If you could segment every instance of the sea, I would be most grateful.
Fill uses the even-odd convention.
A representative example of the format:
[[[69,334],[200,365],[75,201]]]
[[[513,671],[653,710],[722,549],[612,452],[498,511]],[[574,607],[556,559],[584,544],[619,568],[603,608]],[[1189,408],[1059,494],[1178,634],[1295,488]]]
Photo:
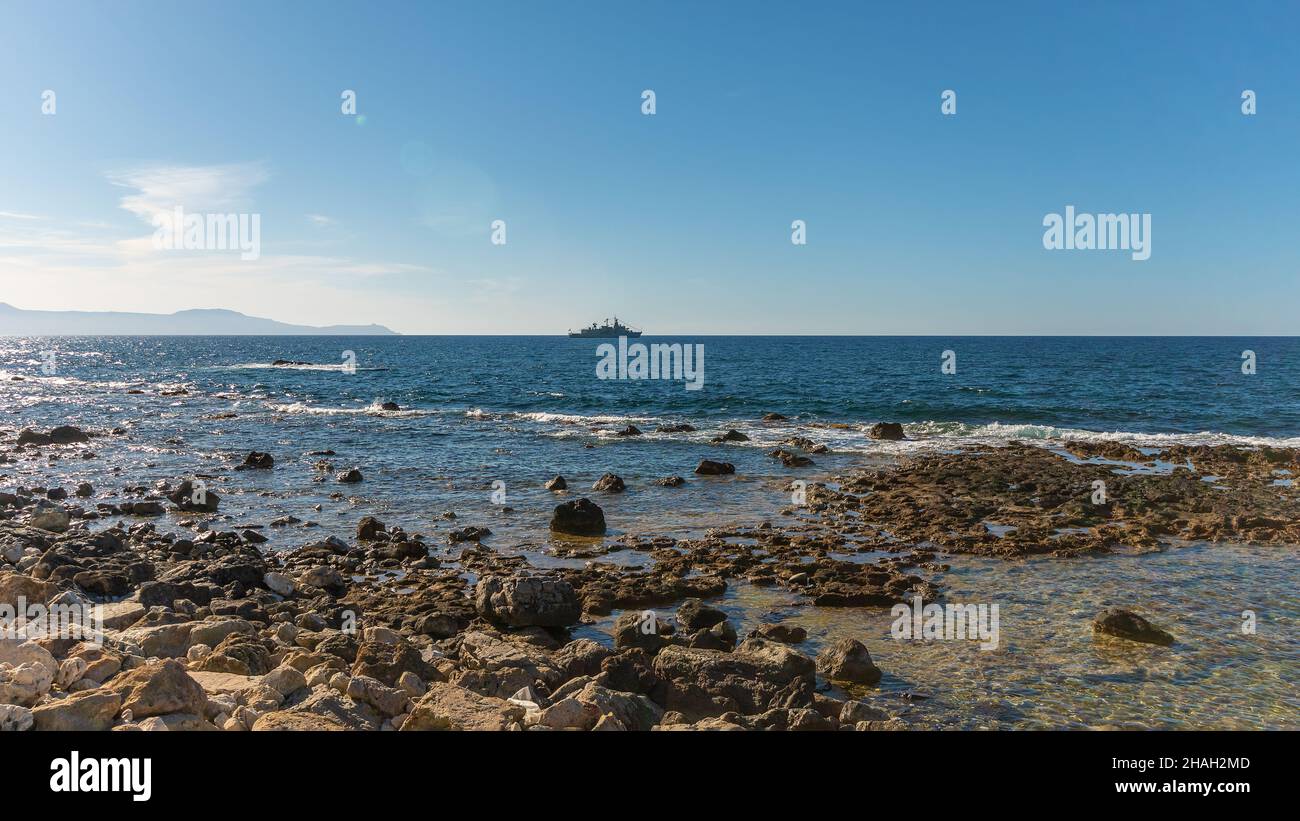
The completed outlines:
[[[1021,440],[1050,446],[1064,439],[1118,440],[1144,446],[1189,443],[1300,446],[1300,337],[857,337],[759,336],[643,337],[626,345],[685,345],[702,353],[695,382],[656,369],[653,378],[621,378],[600,363],[621,357],[617,341],[534,336],[193,336],[0,338],[0,433],[68,424],[103,433],[88,446],[96,455],[0,463],[0,489],[95,486],[93,501],[113,501],[125,487],[200,477],[223,498],[217,527],[231,528],[294,515],[301,525],[263,529],[269,551],[287,550],[334,534],[349,539],[363,514],[425,534],[444,551],[447,530],[472,524],[492,530],[484,545],[546,567],[581,564],[554,544],[546,525],[557,498],[541,484],[564,475],[573,495],[592,495],[605,510],[612,544],[627,534],[697,536],[712,527],[779,522],[792,479],[821,480],[863,465],[888,463],[910,452]],[[744,632],[763,620],[788,620],[809,628],[808,652],[843,634],[864,641],[887,674],[877,695],[905,718],[952,727],[1300,728],[1297,546],[1182,545],[1162,552],[1068,560],[953,557],[942,584],[953,594],[1002,603],[1003,642],[996,652],[951,642],[899,643],[890,638],[888,611],[811,609],[786,592],[734,584],[720,601]],[[1175,648],[1101,648],[1091,640],[1090,615],[1109,604],[1134,607],[1181,638]],[[795,433],[829,446],[812,468],[785,469],[766,452]],[[703,457],[734,463],[736,476],[702,480],[691,473]],[[321,460],[362,471],[364,482],[344,486],[314,467]],[[866,431],[878,421],[902,422],[907,441],[874,441]],[[626,480],[626,494],[595,494],[589,485],[607,471]],[[275,469],[234,471],[250,450],[272,453]],[[1243,600],[1260,613],[1256,633],[1240,633]],[[601,561],[644,564],[644,553],[616,550]],[[606,643],[612,617],[579,629]],[[713,445],[710,439],[733,428],[749,441]],[[659,488],[653,480],[673,475],[688,478],[684,488]],[[695,431],[661,434],[656,426],[688,422]],[[788,417],[782,424],[761,421],[770,412]],[[157,523],[175,528],[177,514]],[[642,435],[619,435],[630,424]]]

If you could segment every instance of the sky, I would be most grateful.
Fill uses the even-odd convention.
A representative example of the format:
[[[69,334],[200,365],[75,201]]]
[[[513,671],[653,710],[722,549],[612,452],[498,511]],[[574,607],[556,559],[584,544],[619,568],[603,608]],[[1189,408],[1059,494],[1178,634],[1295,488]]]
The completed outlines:
[[[652,334],[1300,334],[1297,233],[1300,210],[1300,3],[1169,3],[580,2],[125,2],[0,2],[0,300],[21,308],[165,312],[214,306],[306,325],[380,323],[405,334],[558,333],[615,315]],[[1151,258],[1139,261],[1123,250],[1045,250],[1044,218],[1071,205],[1079,212],[1150,214]],[[156,247],[154,219],[181,206],[187,214],[257,214],[261,252]],[[1256,114],[1241,113],[1245,89],[1256,92]],[[806,245],[791,242],[793,221],[806,224]],[[943,91],[956,92],[956,114],[941,111]],[[343,91],[356,92],[356,115],[344,112]],[[493,243],[493,221],[505,221],[505,244]],[[643,114],[643,91],[654,91],[655,113]]]

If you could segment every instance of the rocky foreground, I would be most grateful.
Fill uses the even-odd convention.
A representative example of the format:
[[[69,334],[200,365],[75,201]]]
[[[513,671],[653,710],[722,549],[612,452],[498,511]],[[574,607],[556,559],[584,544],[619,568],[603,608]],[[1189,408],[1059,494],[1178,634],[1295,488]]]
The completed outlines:
[[[206,524],[220,500],[183,482],[131,490],[122,500],[83,506],[93,488],[22,488],[0,495],[0,615],[93,611],[101,620],[55,636],[39,621],[0,641],[0,730],[463,730],[886,729],[906,727],[871,697],[882,674],[861,642],[846,637],[814,656],[801,652],[802,628],[768,623],[744,638],[709,600],[737,582],[784,587],[814,607],[888,607],[918,595],[931,602],[942,595],[943,553],[1078,555],[1128,547],[1156,549],[1167,539],[1299,544],[1296,492],[1285,477],[1300,471],[1300,451],[1179,446],[1154,455],[1125,446],[1071,443],[1061,453],[1026,445],[929,454],[808,487],[806,504],[786,510],[785,524],[710,532],[703,538],[629,537],[614,545],[576,538],[573,550],[592,559],[585,567],[545,573],[479,543],[487,531],[467,526],[445,537],[461,548],[456,556],[434,556],[432,541],[365,516],[347,540],[333,536],[285,553],[264,554],[257,530],[218,531]],[[1166,645],[1176,639],[1126,610],[1099,614],[1097,636]],[[596,503],[581,498],[558,506],[551,528],[571,534],[603,534],[603,515]],[[572,627],[619,610],[612,648],[570,635]],[[85,439],[60,428],[19,442],[21,448],[77,448]],[[644,551],[653,563],[631,570],[598,560],[613,548]],[[871,550],[891,554],[872,565],[844,560],[843,554]]]

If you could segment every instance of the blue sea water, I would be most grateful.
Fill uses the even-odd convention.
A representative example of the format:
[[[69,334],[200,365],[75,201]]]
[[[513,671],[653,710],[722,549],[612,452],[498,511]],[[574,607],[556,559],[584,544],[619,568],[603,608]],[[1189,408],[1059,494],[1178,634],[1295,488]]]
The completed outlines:
[[[816,479],[916,450],[1021,439],[1048,444],[1064,438],[1114,439],[1152,446],[1178,442],[1300,445],[1300,338],[750,337],[642,338],[639,342],[704,345],[703,387],[689,391],[681,380],[599,380],[599,341],[549,337],[172,337],[0,338],[0,444],[23,428],[73,424],[96,432],[90,456],[22,457],[0,465],[0,489],[95,485],[86,506],[123,499],[127,488],[201,476],[223,499],[213,526],[228,529],[292,514],[302,525],[264,529],[270,551],[291,548],[332,534],[350,538],[361,515],[423,533],[449,554],[446,531],[469,524],[491,528],[490,549],[525,554],[535,566],[578,565],[546,531],[550,511],[560,497],[540,485],[562,473],[575,495],[591,495],[606,510],[611,544],[627,533],[690,535],[718,525],[776,521],[794,478]],[[778,612],[809,627],[809,651],[845,632],[862,639],[890,672],[881,689],[932,691],[934,720],[959,726],[1297,727],[1293,690],[1286,682],[1297,660],[1296,548],[1242,549],[1203,545],[1193,554],[1032,564],[953,556],[951,590],[1000,597],[1015,628],[1000,654],[942,645],[899,652],[882,612],[806,609],[779,592],[733,585],[724,600],[742,631]],[[1156,657],[1139,648],[1118,655],[1092,649],[1086,624],[1097,606],[1136,603],[1187,638],[1177,653]],[[812,468],[786,469],[765,452],[796,434],[831,446]],[[1267,628],[1248,644],[1231,639],[1242,591],[1256,596]],[[904,422],[907,442],[872,441],[865,430],[879,420]],[[363,483],[344,486],[314,467],[321,458],[365,474]],[[735,463],[735,477],[701,478],[690,473],[702,457]],[[268,471],[234,469],[251,450],[271,452],[277,467]],[[594,493],[589,485],[607,471],[626,479],[626,494]],[[601,560],[631,565],[648,561],[644,553],[618,549]],[[709,439],[732,427],[751,437],[746,443],[712,444]],[[696,432],[656,433],[656,424],[688,421]],[[659,488],[652,480],[675,474],[689,479],[684,488]],[[1243,351],[1253,351],[1256,373],[1243,373]],[[943,373],[944,351],[955,353],[956,373]],[[172,513],[157,526],[176,529],[182,516]],[[761,421],[771,411],[788,416],[785,422]],[[645,435],[617,436],[630,423]],[[1152,600],[1152,585],[1171,593]]]
[[[505,482],[509,507],[551,501],[535,490],[557,472],[583,485],[612,470],[634,486],[671,474],[687,475],[701,457],[735,462],[742,482],[795,475],[764,454],[785,438],[798,433],[829,444],[835,454],[816,460],[825,471],[918,448],[1010,439],[1113,438],[1156,444],[1175,441],[1300,444],[1300,338],[755,337],[643,338],[639,342],[703,345],[703,388],[689,391],[684,381],[597,379],[599,341],[549,337],[182,337],[0,338],[0,425],[46,427],[62,423],[126,433],[98,442],[113,458],[81,466],[84,473],[109,463],[129,479],[170,478],[197,473],[223,473],[248,450],[270,451],[285,469],[267,477],[239,476],[248,492],[272,491],[315,503],[311,451],[334,449],[336,468],[358,466],[368,481],[352,491],[390,508],[395,515],[421,517],[465,504],[483,508],[493,481]],[[728,498],[694,494],[699,511],[682,494],[632,510],[657,519],[727,512]],[[910,440],[900,444],[871,440],[864,431],[876,421],[903,421]],[[746,433],[752,441],[717,447],[708,440],[730,427]],[[699,428],[694,433],[656,434],[656,424],[686,421]],[[1255,353],[1255,374],[1242,373],[1243,350]],[[784,413],[791,422],[776,425],[759,421],[768,412]],[[641,438],[614,435],[628,423],[646,432]],[[944,351],[955,354],[955,373],[943,373]],[[399,403],[399,412],[378,409],[384,399]],[[273,367],[276,359],[309,364]]]

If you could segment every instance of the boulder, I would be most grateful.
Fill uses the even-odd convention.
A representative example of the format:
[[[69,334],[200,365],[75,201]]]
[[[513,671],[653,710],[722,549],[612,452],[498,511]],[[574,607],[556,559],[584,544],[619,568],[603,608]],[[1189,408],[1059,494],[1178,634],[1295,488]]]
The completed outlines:
[[[84,443],[89,441],[89,436],[79,428],[74,426],[60,426],[54,428],[49,432],[48,437],[52,443],[61,445],[66,444]]]
[[[31,710],[25,707],[13,704],[6,704],[0,703],[0,732],[17,732],[30,730],[34,724],[34,718]]]
[[[478,581],[475,591],[475,607],[479,615],[491,621],[515,627],[533,626],[552,627],[563,627],[577,622],[581,614],[581,607],[575,591],[569,582],[558,577],[540,576],[503,577],[487,576]]]
[[[603,475],[593,484],[592,489],[598,491],[615,493],[624,491],[627,487],[621,477],[611,473],[607,473]]]
[[[122,704],[121,694],[105,688],[74,693],[64,698],[38,706],[32,710],[36,730],[43,731],[101,731],[109,729]]]
[[[545,489],[553,491],[567,490],[567,482],[563,476],[558,475],[545,483]]]
[[[274,465],[274,458],[268,453],[254,451],[249,453],[246,457],[243,463],[239,467],[243,469],[271,469]]]
[[[700,461],[694,472],[699,475],[727,475],[735,473],[735,466],[731,463],[705,459]]]
[[[363,481],[363,476],[359,469],[355,468],[351,468],[340,473],[336,476],[336,480],[340,483],[344,483],[348,484],[355,483],[359,483]]]
[[[556,505],[550,524],[550,529],[555,532],[581,536],[597,536],[604,535],[607,529],[602,509],[586,497]]]
[[[339,720],[327,714],[323,715],[308,711],[295,711],[275,711],[266,713],[257,718],[250,729],[254,731],[345,731],[351,728]]]
[[[61,507],[54,505],[43,505],[38,507],[28,520],[31,527],[56,533],[62,533],[68,531],[70,524],[70,515]]]
[[[726,613],[716,608],[703,604],[701,600],[696,598],[689,598],[684,601],[677,611],[676,618],[678,625],[688,630],[697,630],[706,629],[725,621],[727,617]]]
[[[401,731],[454,730],[506,730],[523,720],[524,708],[503,699],[484,696],[459,686],[442,682],[434,682],[412,710],[409,717],[402,725]]]
[[[713,438],[711,441],[715,443],[732,442],[740,442],[749,441],[749,437],[745,434],[735,429],[730,429],[725,432]]]
[[[202,485],[197,488],[191,480],[184,480],[167,498],[181,510],[191,512],[216,512],[219,506],[220,498],[215,492]]]
[[[877,440],[892,440],[890,441],[903,440],[905,437],[903,427],[900,423],[892,422],[880,422],[872,425],[867,431],[869,438]]]
[[[868,650],[861,642],[850,638],[842,638],[824,649],[817,657],[817,669],[829,680],[868,685],[875,684],[881,679],[882,673],[872,660]]]
[[[748,639],[732,653],[671,645],[660,651],[654,661],[654,672],[661,681],[654,692],[655,700],[666,709],[681,712],[689,721],[736,711],[748,715],[761,713],[771,709],[810,706],[813,702],[815,680],[813,660],[780,645]]]
[[[184,713],[202,715],[207,699],[203,687],[188,674],[180,662],[172,659],[150,662],[127,671],[113,679],[107,686],[122,697],[122,710],[130,710],[134,719],[173,713]]]

